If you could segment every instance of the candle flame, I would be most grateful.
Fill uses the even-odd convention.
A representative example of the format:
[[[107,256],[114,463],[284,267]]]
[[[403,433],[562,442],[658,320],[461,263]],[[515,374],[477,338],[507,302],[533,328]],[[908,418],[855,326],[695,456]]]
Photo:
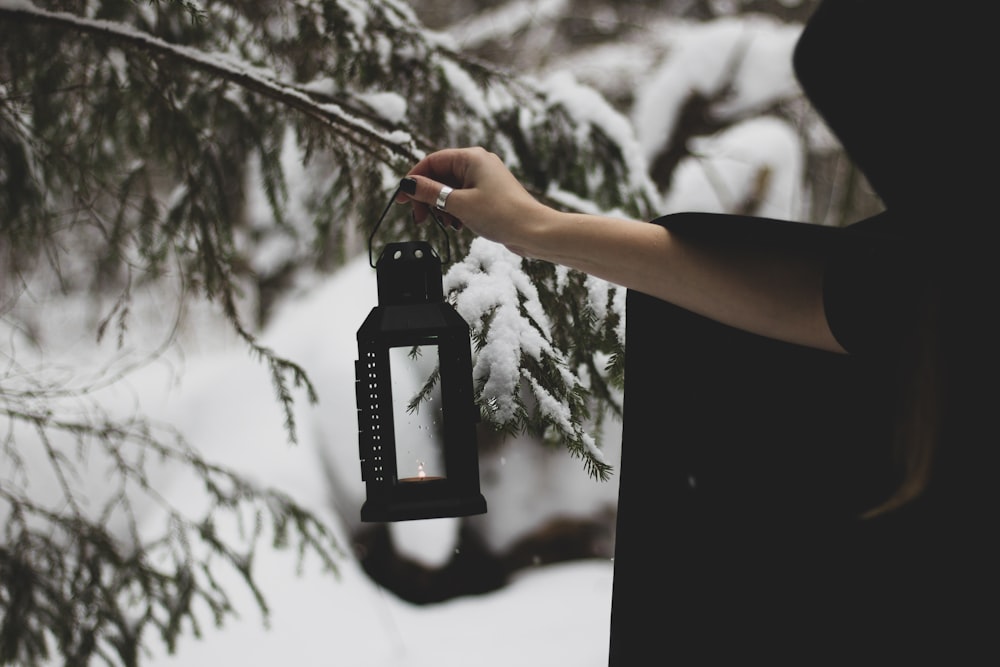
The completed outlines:
[[[418,461],[417,472],[417,477],[421,479],[426,478],[426,473],[422,462]]]

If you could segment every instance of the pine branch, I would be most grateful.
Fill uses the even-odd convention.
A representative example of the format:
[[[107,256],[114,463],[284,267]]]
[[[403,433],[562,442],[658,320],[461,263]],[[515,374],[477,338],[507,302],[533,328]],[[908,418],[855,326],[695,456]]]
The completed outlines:
[[[145,419],[126,424],[98,415],[84,419],[54,418],[51,414],[0,402],[0,413],[16,431],[18,423],[36,426],[47,449],[54,443],[50,434],[69,434],[82,449],[97,445],[113,461],[110,490],[101,507],[89,512],[77,503],[67,506],[21,493],[10,475],[0,487],[0,506],[8,511],[0,544],[0,664],[36,665],[47,661],[56,651],[67,664],[139,665],[139,648],[148,630],[154,629],[171,652],[186,626],[201,627],[197,609],[204,604],[211,612],[211,622],[218,625],[237,615],[219,573],[233,571],[252,594],[266,622],[270,610],[253,574],[254,557],[260,547],[295,548],[300,562],[308,555],[318,556],[323,566],[336,574],[338,560],[345,556],[328,527],[282,492],[258,487],[236,474],[202,458],[168,428],[159,435]],[[151,461],[180,463],[200,481],[207,501],[202,516],[189,516],[177,509],[150,484],[147,467]],[[164,515],[162,531],[143,536],[136,525],[134,503],[141,491]],[[78,476],[90,453],[74,459],[63,454],[48,457],[68,499],[77,496],[68,479]],[[130,517],[132,527],[127,537],[109,529],[110,516],[122,513]],[[91,506],[103,502],[91,497]]]
[[[332,101],[318,102],[300,87],[280,82],[266,72],[249,68],[240,63],[171,43],[116,22],[96,20],[64,12],[53,12],[14,4],[9,6],[0,5],[0,19],[39,24],[83,34],[98,36],[129,50],[136,50],[170,59],[178,66],[186,66],[230,82],[304,114],[308,117],[318,121],[344,140],[357,146],[378,147],[371,154],[372,158],[387,163],[398,161],[414,162],[418,159],[416,150],[401,144],[399,135],[391,135],[360,120],[357,113],[349,113]]]

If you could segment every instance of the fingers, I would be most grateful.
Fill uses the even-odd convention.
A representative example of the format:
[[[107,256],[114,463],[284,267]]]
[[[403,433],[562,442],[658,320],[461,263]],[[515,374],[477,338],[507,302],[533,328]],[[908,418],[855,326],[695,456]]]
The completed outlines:
[[[433,208],[436,216],[457,229],[461,227],[461,222],[452,210],[444,210],[450,209],[454,202],[454,197],[457,190],[429,178],[421,176],[408,176],[401,181],[400,192],[394,200],[398,203],[405,203],[409,200],[413,205],[413,214],[416,222],[421,223],[425,221]],[[445,208],[438,206],[443,201]]]
[[[458,230],[464,226],[463,216],[490,209],[496,192],[503,188],[509,189],[509,184],[502,183],[506,169],[499,157],[479,147],[445,149],[431,153],[414,165],[401,184],[401,193],[395,200],[400,203],[412,202],[414,220],[419,223],[425,222],[431,211],[445,223]],[[444,186],[454,188],[447,196],[443,210],[437,205]]]
[[[446,183],[452,187],[459,188],[471,187],[475,184],[470,182],[470,169],[474,162],[481,159],[481,155],[487,152],[481,148],[450,148],[440,150],[430,154],[416,164],[410,171],[408,175],[413,176],[424,176],[437,182]]]
[[[443,149],[430,154],[415,164],[406,176],[417,181],[415,192],[411,193],[414,199],[425,204],[433,205],[437,198],[441,185],[447,185],[458,190],[477,187],[475,174],[480,171],[485,160],[493,156],[499,164],[499,159],[489,153],[484,148],[455,148]]]
[[[444,149],[428,156],[415,165],[401,183],[401,193],[395,201],[402,203],[408,200],[414,203],[413,210],[414,220],[419,223],[425,222],[430,212],[430,207],[435,207],[435,215],[457,230],[462,227],[462,223],[454,208],[455,196],[466,184],[466,176],[468,169],[468,162],[465,149]],[[442,194],[446,188],[455,188],[447,193],[444,210],[438,206]]]
[[[442,225],[451,227],[456,230],[461,230],[464,226],[462,221],[453,215],[440,210],[436,210],[432,211],[428,209],[428,215],[434,215]]]
[[[413,181],[413,192],[409,195],[412,200],[428,206],[437,206],[438,199],[446,185],[445,183],[425,177],[412,175],[403,180]],[[446,208],[451,208],[458,197],[455,196],[460,192],[461,187],[455,187],[446,197]]]

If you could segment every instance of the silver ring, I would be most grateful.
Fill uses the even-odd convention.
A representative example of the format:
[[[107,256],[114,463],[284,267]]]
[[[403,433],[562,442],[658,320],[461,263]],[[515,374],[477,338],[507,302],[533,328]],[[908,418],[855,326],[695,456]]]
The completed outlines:
[[[445,211],[446,203],[449,195],[453,192],[453,188],[446,185],[444,185],[439,192],[434,207],[442,211]]]

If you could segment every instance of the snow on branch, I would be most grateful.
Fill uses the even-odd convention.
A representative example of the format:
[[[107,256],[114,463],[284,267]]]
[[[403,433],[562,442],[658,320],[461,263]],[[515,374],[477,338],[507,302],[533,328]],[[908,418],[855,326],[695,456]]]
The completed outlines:
[[[400,176],[425,153],[446,146],[483,145],[498,153],[536,198],[558,208],[643,218],[657,208],[657,195],[629,123],[592,89],[563,74],[540,80],[481,62],[452,48],[455,41],[422,25],[409,6],[400,1],[317,0],[262,5],[248,0],[93,4],[79,14],[44,9],[42,3],[0,0],[0,34],[5,35],[4,56],[16,65],[0,93],[0,138],[18,138],[2,145],[24,147],[18,160],[34,166],[10,217],[12,229],[29,230],[13,242],[11,256],[44,255],[31,240],[49,236],[28,233],[46,224],[81,234],[86,224],[60,225],[67,212],[91,226],[92,244],[63,239],[61,247],[96,247],[107,238],[114,244],[105,274],[166,273],[172,265],[189,273],[187,282],[220,306],[244,341],[273,366],[277,390],[293,430],[286,383],[309,382],[299,368],[253,346],[252,328],[239,320],[237,293],[248,283],[294,285],[297,277],[336,268],[339,260],[353,252]],[[497,307],[470,309],[480,336],[481,405],[504,429],[529,428],[563,441],[590,464],[598,461],[582,429],[592,413],[620,410],[609,387],[619,380],[603,372],[603,359],[621,357],[623,311],[612,287],[514,258],[489,264],[504,280],[462,279],[459,267],[480,261],[469,234],[454,235],[456,256],[468,255],[449,279],[451,297],[470,304],[489,284]],[[388,217],[381,231],[387,242],[414,236],[413,226],[401,210]],[[97,283],[92,261],[72,265],[85,277],[72,284]],[[251,190],[263,191],[267,212],[246,210]],[[44,39],[57,57],[42,56],[33,46]],[[548,408],[555,400],[567,413]]]
[[[587,470],[595,477],[606,480],[610,470],[594,437],[586,431],[586,421],[592,407],[587,404],[588,382],[571,365],[570,358],[552,341],[553,328],[534,282],[522,271],[520,258],[502,246],[477,238],[464,259],[449,270],[445,278],[445,289],[452,295],[456,309],[470,324],[476,349],[473,373],[477,400],[489,422],[498,430],[515,432],[529,428],[566,445],[571,453],[583,459]]]
[[[280,81],[273,72],[252,66],[246,62],[219,54],[170,43],[120,22],[92,19],[64,12],[53,12],[40,9],[29,3],[20,1],[0,3],[0,16],[17,21],[29,21],[80,33],[99,36],[126,47],[173,59],[181,63],[228,81],[296,110],[327,125],[332,131],[354,142],[377,146],[387,154],[378,156],[382,161],[390,161],[393,157],[415,162],[417,153],[410,138],[396,132],[387,132],[370,124],[331,101],[317,101],[305,90],[293,83]]]

